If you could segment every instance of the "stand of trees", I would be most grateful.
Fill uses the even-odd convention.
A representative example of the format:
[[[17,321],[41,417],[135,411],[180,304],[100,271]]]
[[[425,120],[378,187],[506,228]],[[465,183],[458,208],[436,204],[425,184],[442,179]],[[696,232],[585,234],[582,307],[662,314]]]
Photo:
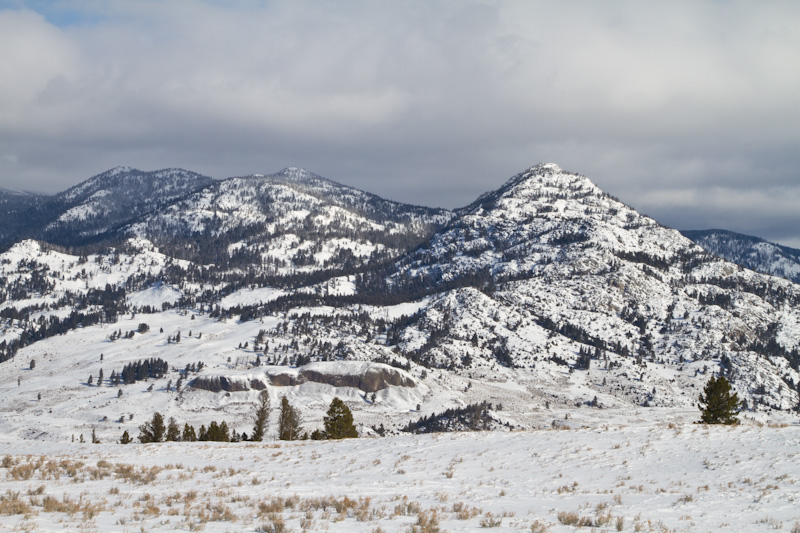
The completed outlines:
[[[270,408],[269,392],[265,390],[260,393],[253,417],[254,424],[250,438],[245,432],[239,434],[224,422],[211,421],[207,427],[203,425],[197,430],[186,422],[181,429],[177,421],[172,416],[166,424],[162,415],[156,411],[150,420],[139,426],[138,440],[142,443],[213,441],[227,442],[252,441],[260,441],[264,439],[268,423]],[[299,410],[291,405],[285,395],[281,400],[278,423],[278,440],[304,440],[310,438],[315,440],[357,438],[358,434],[354,424],[352,413],[340,398],[334,398],[324,418],[324,430],[317,429],[310,435],[302,429],[302,418]],[[130,435],[125,430],[119,442],[125,444],[132,442]]]

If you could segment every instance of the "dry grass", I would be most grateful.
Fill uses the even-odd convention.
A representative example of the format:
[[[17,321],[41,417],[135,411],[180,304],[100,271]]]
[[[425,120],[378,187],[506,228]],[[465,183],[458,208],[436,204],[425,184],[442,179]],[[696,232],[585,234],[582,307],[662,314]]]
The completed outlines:
[[[20,498],[20,493],[7,490],[5,494],[0,496],[0,515],[22,515],[26,517],[34,515],[34,510],[31,505]]]

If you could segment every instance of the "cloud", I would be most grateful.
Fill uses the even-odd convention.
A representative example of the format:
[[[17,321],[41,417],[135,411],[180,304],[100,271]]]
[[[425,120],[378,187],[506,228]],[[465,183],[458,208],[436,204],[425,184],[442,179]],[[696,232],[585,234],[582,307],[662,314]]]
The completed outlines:
[[[452,207],[463,205],[531,164],[548,160],[588,176],[611,193],[668,224],[681,227],[722,226],[775,239],[800,239],[798,221],[785,207],[800,199],[796,176],[800,135],[800,71],[795,68],[800,52],[800,5],[793,2],[697,2],[649,3],[441,1],[412,3],[359,1],[333,2],[94,2],[90,0],[0,12],[0,182],[6,186],[57,191],[119,163],[149,169],[176,165],[219,177],[273,171],[289,165],[304,166],[323,175],[401,201]]]

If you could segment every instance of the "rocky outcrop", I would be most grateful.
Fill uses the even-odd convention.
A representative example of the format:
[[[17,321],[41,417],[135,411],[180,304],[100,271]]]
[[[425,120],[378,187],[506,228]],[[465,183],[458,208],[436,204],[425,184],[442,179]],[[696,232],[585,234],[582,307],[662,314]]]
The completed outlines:
[[[395,386],[412,388],[416,386],[415,382],[407,373],[387,365],[372,363],[350,362],[332,362],[328,363],[312,363],[298,369],[292,369],[269,371],[266,376],[273,386],[294,386],[309,382],[323,383],[336,387],[350,387],[357,388],[367,393],[376,392],[391,386]]]
[[[252,390],[264,390],[269,385],[278,387],[295,386],[310,382],[325,384],[335,387],[355,387],[366,393],[376,392],[391,386],[414,388],[416,384],[411,376],[406,372],[384,364],[365,362],[339,361],[337,362],[321,362],[311,363],[300,368],[274,367],[267,370],[265,374],[215,375],[202,375],[189,382],[188,387],[214,392],[240,392]]]

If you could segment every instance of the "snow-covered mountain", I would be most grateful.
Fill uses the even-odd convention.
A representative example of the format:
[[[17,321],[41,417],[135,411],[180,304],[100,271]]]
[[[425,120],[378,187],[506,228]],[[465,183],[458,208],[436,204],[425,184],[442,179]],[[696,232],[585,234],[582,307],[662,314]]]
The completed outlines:
[[[711,374],[724,373],[747,404],[747,416],[762,417],[793,413],[799,403],[800,287],[786,280],[753,272],[709,254],[677,231],[664,227],[601,191],[587,178],[548,164],[534,166],[455,213],[398,205],[297,169],[218,181],[122,228],[131,238],[106,252],[69,255],[32,241],[19,243],[0,256],[0,359],[0,387],[17,393],[3,396],[0,407],[7,414],[0,431],[55,440],[74,428],[94,428],[113,439],[156,411],[198,424],[214,412],[242,431],[249,423],[250,410],[261,388],[267,386],[275,404],[283,394],[302,410],[308,423],[318,423],[331,397],[340,396],[352,407],[364,433],[382,424],[386,430],[460,427],[469,412],[475,425],[486,428],[551,426],[568,417],[576,424],[598,424],[612,411],[618,416],[692,417],[698,395]],[[139,361],[159,358],[170,370],[129,385],[109,384],[109,375]],[[32,411],[43,414],[34,436],[25,423]]]
[[[277,276],[331,269],[352,269],[370,262],[377,263],[393,258],[422,241],[453,216],[449,211],[400,204],[326,179],[299,168],[288,168],[271,175],[258,174],[226,179],[180,199],[158,213],[143,218],[126,229],[127,233],[151,240],[176,255],[203,264],[213,263],[219,267],[233,266]]]
[[[783,277],[795,283],[800,283],[800,250],[769,242],[763,239],[726,230],[714,229],[710,230],[685,230],[680,232],[712,254],[732,262],[762,273]]]
[[[0,190],[0,249],[6,249],[15,242],[27,238],[34,238],[63,246],[73,246],[116,239],[116,230],[147,214],[157,211],[175,200],[212,183],[212,178],[181,169],[166,169],[147,172],[127,167],[116,167],[93,177],[61,193],[51,196]]]
[[[111,231],[144,215],[157,211],[177,199],[206,186],[214,181],[209,177],[181,169],[168,169],[146,172],[128,167],[117,167],[89,179],[51,198],[41,209],[52,214],[52,218],[41,231],[39,237],[47,241],[62,244],[76,244]]]
[[[20,238],[26,236],[23,232],[27,229],[27,219],[33,208],[43,197],[37,194],[22,191],[0,188],[0,250],[4,249]]]

